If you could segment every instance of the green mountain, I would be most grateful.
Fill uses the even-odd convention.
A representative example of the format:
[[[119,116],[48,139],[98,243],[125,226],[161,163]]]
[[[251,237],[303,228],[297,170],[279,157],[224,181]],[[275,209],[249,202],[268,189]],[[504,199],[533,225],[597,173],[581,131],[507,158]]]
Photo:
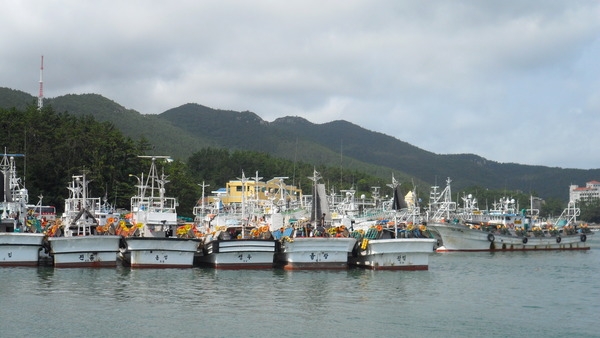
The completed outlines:
[[[271,122],[264,121],[256,114],[248,111],[240,112],[214,109],[197,104],[186,104],[166,111],[158,115],[145,115],[133,110],[128,110],[115,102],[96,94],[69,95],[44,100],[57,111],[77,115],[92,115],[96,120],[111,122],[126,135],[134,139],[144,138],[155,147],[155,153],[167,154],[185,160],[192,154],[205,147],[260,151],[282,158],[363,171],[389,181],[392,173],[403,181],[414,181],[423,196],[432,184],[444,186],[447,177],[452,178],[454,191],[475,185],[487,189],[521,190],[526,193],[534,193],[543,198],[556,198],[567,201],[569,184],[582,185],[586,182],[600,179],[600,169],[568,169],[494,162],[473,154],[440,155],[419,148],[385,134],[371,131],[346,121],[334,121],[322,124],[314,124],[300,117],[284,117]],[[8,108],[36,103],[36,98],[28,94],[6,88],[0,88],[0,107]]]
[[[21,91],[8,88],[0,87],[0,107],[5,108],[16,108],[22,110],[26,107],[30,105],[37,105],[37,98],[27,93]]]
[[[155,154],[166,154],[178,158],[186,159],[191,153],[188,149],[198,149],[209,146],[218,146],[214,143],[202,137],[190,134],[180,128],[160,119],[155,115],[143,115],[136,111],[127,109],[117,103],[97,94],[83,94],[79,95],[70,94],[46,100],[44,104],[49,104],[58,112],[64,112],[75,115],[91,115],[97,120],[111,122],[127,136],[136,140],[144,137],[154,148]]]

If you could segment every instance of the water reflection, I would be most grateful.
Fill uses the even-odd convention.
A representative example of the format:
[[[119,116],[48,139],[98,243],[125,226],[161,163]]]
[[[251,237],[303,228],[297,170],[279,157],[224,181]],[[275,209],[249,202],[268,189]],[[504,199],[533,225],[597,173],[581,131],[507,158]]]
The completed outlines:
[[[357,269],[341,271],[320,271],[179,269],[131,269],[120,266],[114,269],[56,269],[52,267],[0,269],[0,317],[2,321],[2,336],[233,336],[255,337],[270,336],[293,337],[320,336],[408,336],[439,335],[476,336],[485,322],[485,334],[491,336],[519,336],[526,332],[543,336],[592,336],[597,333],[593,316],[587,314],[598,312],[600,255],[597,249],[586,252],[526,253],[432,254],[429,271],[376,271]],[[531,332],[531,318],[565,318],[562,322],[548,321]],[[86,324],[65,327],[66,317]],[[513,316],[522,312],[529,315]]]

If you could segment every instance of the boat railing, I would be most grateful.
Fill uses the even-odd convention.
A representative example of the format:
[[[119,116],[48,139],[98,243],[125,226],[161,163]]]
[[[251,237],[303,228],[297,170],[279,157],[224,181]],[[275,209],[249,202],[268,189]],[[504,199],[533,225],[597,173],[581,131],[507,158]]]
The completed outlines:
[[[155,198],[135,196],[131,198],[131,203],[132,209],[149,211],[147,210],[157,211],[164,210],[165,212],[169,212],[176,209],[177,203],[176,199],[171,197],[161,198]]]
[[[555,224],[556,226],[563,227],[561,226],[576,224],[577,220],[577,216],[580,216],[580,210],[576,205],[574,201],[570,201],[567,206],[563,211],[556,221]]]

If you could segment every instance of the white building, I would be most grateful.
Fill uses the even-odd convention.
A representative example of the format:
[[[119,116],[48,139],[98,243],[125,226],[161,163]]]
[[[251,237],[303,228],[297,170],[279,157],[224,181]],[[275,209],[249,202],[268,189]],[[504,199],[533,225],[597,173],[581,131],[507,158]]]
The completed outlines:
[[[570,201],[587,200],[600,198],[600,182],[595,180],[587,182],[585,187],[580,187],[577,185],[570,185]]]

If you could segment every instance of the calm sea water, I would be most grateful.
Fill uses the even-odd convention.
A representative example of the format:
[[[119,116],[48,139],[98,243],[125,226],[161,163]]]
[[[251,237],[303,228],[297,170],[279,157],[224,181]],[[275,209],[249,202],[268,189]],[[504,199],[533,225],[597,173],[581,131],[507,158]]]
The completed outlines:
[[[147,337],[488,337],[600,337],[600,237],[598,232],[591,241],[593,249],[583,252],[444,253],[431,255],[429,271],[395,272],[352,269],[347,271],[218,271],[209,269],[133,270],[121,267],[111,269],[0,268],[0,337],[101,337],[124,336]]]

